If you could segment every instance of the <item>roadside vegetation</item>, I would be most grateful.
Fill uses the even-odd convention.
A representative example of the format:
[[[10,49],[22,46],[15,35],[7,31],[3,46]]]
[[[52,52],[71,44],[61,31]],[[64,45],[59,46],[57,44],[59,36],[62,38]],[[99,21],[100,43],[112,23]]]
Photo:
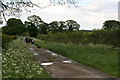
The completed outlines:
[[[43,47],[44,48],[51,50],[57,53],[72,59],[80,63],[93,67],[102,71],[110,74],[114,76],[118,77],[118,54],[120,53],[119,50],[120,50],[119,48],[113,49],[112,50],[111,46],[103,45],[95,45],[91,44],[87,45],[81,45],[83,44],[76,45],[72,43],[67,43],[69,44],[54,42],[49,42],[38,40],[36,40],[36,44]],[[120,78],[120,75],[119,76]]]
[[[37,37],[35,38],[47,41],[57,42],[68,43],[72,43],[77,45],[80,44],[86,45],[89,44],[101,44],[99,45],[103,44],[106,45],[110,45],[114,47],[120,47],[120,29],[103,29],[99,30],[93,30],[89,31],[85,30],[77,31],[71,31],[73,32],[69,31],[55,34],[41,35],[42,34],[37,35]]]
[[[12,41],[7,44],[5,45],[7,45],[6,49],[3,49],[2,56],[2,76],[3,80],[5,78],[50,78],[50,77],[40,66],[33,58],[32,52],[30,51],[28,47],[21,39],[22,38],[18,38],[18,39]]]
[[[80,28],[80,24],[73,20],[61,21],[54,21],[50,23],[47,23],[42,20],[39,16],[33,15],[28,17],[28,20],[23,23],[20,19],[12,18],[7,21],[7,25],[2,27],[2,32],[0,36],[2,36],[2,41],[3,61],[2,59],[3,67],[3,78],[45,78],[50,76],[37,64],[32,57],[32,54],[28,48],[27,45],[22,42],[19,37],[21,36],[34,37],[36,41],[36,45],[40,48],[41,47],[48,49],[70,58],[76,61],[81,63],[95,68],[107,73],[111,74],[111,75],[120,77],[120,72],[118,68],[120,65],[119,66],[120,60],[119,62],[120,46],[120,22],[118,21],[112,20],[108,20],[104,22],[102,28],[98,30],[94,29],[95,30],[79,30]]]

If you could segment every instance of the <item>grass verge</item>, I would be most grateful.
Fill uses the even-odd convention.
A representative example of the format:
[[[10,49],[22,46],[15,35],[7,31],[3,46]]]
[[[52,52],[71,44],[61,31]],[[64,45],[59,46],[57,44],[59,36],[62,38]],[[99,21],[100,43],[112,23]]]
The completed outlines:
[[[53,42],[47,42],[39,40],[36,40],[36,44],[42,46],[42,47],[53,51],[57,53],[72,59],[80,63],[93,67],[102,71],[110,74],[117,77],[120,77],[120,75],[118,75],[118,53],[120,53],[120,49],[119,48],[117,49],[113,49],[108,47],[110,46],[100,45],[83,45],[79,44],[81,45],[68,44]]]

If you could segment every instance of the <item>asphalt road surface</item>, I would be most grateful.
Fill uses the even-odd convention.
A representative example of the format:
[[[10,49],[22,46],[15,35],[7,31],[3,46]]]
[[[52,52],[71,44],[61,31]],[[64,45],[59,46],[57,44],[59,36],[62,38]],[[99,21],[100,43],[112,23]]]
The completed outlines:
[[[37,48],[36,46],[32,45],[31,44],[30,49],[33,53],[35,59],[43,68],[45,70],[51,75],[55,78],[98,78],[96,79],[101,78],[109,79],[116,78],[110,75],[100,71],[88,66],[86,66],[82,64],[76,62],[70,59],[63,56],[57,54],[48,50],[41,48]]]

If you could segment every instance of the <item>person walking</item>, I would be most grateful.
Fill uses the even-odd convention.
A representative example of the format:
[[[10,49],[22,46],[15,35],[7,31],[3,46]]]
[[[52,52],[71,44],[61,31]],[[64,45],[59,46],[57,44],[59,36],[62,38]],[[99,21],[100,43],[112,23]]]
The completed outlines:
[[[34,40],[32,38],[32,44],[34,44]]]

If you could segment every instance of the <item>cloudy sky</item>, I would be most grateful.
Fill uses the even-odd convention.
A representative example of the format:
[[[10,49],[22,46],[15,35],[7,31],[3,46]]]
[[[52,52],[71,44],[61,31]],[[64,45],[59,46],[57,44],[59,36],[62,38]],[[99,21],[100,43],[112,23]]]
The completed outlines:
[[[23,11],[20,15],[21,15],[20,17],[23,21],[27,20],[27,17],[31,15],[37,15],[41,17],[43,21],[44,21],[48,23],[52,22],[53,21],[59,21],[74,20],[78,22],[81,26],[80,29],[90,30],[94,29],[98,29],[102,28],[103,23],[107,20],[118,20],[118,4],[119,0],[108,0],[110,1],[104,0],[75,0],[78,1],[78,6],[77,8],[73,6],[70,7],[70,8],[66,6],[59,6],[61,5],[56,6],[52,6],[42,9],[35,7],[31,9],[31,12],[27,12]],[[48,4],[47,0],[31,0],[35,3],[39,5],[43,5],[43,6]],[[16,16],[20,16],[18,15],[20,14],[16,15]]]

